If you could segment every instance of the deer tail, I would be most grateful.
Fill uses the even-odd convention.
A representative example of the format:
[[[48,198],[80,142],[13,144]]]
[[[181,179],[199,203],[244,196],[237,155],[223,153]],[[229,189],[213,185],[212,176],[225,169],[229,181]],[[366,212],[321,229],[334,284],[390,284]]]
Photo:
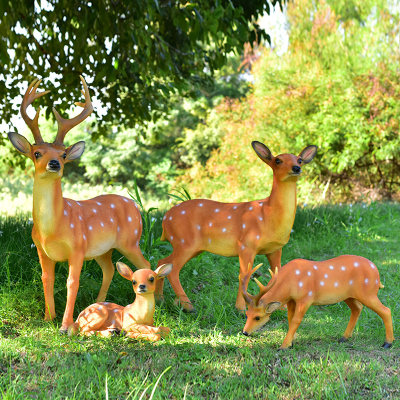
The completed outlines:
[[[384,288],[384,285],[380,282],[379,284],[379,288],[382,289]]]

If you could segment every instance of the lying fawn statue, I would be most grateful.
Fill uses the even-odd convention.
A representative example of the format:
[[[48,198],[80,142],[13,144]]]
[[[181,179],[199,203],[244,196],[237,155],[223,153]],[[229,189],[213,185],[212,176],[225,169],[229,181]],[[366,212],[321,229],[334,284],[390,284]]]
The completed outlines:
[[[286,349],[292,345],[293,337],[310,305],[324,305],[337,303],[343,301],[347,304],[351,311],[351,318],[340,342],[346,341],[352,334],[357,321],[364,305],[377,313],[383,320],[386,332],[386,336],[383,348],[390,348],[394,339],[391,313],[390,309],[384,306],[377,297],[378,290],[384,286],[380,283],[379,273],[375,265],[370,261],[362,257],[351,255],[344,255],[328,260],[319,262],[300,259],[292,260],[278,271],[277,267],[274,273],[270,270],[272,278],[266,287],[256,279],[255,280],[260,289],[259,294],[254,297],[247,292],[247,285],[251,276],[262,264],[257,265],[253,270],[249,264],[247,273],[241,283],[243,296],[248,306],[246,314],[247,318],[243,333],[247,336],[264,325],[269,319],[272,312],[286,304],[289,329],[280,349]]]
[[[297,203],[296,196],[296,188],[297,182],[302,172],[302,166],[311,162],[316,154],[318,148],[313,145],[305,147],[298,156],[291,154],[281,154],[274,157],[268,147],[258,141],[253,141],[252,146],[258,157],[273,170],[273,182],[270,196],[265,199],[238,203],[222,203],[217,201],[196,199],[183,202],[170,209],[166,214],[163,220],[163,231],[161,239],[169,241],[173,248],[172,254],[159,261],[159,265],[166,263],[173,263],[173,269],[168,278],[177,298],[185,310],[192,311],[193,307],[180,282],[179,277],[180,271],[187,261],[204,251],[225,256],[238,256],[240,265],[239,279],[246,271],[248,263],[252,265],[257,254],[266,254],[271,268],[281,267],[282,247],[288,242],[294,221]],[[244,311],[245,303],[239,286],[236,302],[236,309]],[[156,297],[161,300],[163,289],[163,279],[157,284]]]
[[[118,332],[123,331],[127,337],[137,339],[143,339],[151,341],[157,341],[170,332],[169,328],[165,327],[153,327],[153,318],[155,307],[154,291],[157,280],[163,278],[169,274],[172,268],[172,264],[165,264],[159,267],[154,271],[147,269],[141,269],[134,272],[125,264],[121,262],[117,262],[116,267],[121,276],[132,282],[136,297],[134,302],[125,307],[113,303],[105,302],[95,303],[89,306],[80,313],[76,321],[69,330],[70,334],[78,332],[86,336],[97,334],[103,336],[109,336],[114,332]]]

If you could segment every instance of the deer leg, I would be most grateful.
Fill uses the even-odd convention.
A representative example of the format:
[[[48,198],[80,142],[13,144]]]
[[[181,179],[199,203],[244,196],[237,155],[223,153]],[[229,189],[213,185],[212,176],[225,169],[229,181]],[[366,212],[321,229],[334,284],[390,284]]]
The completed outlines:
[[[274,272],[276,267],[280,268],[281,266],[281,262],[282,248],[279,249],[274,252],[266,255],[270,265],[272,271]]]
[[[385,328],[386,333],[385,337],[385,341],[383,345],[384,348],[391,348],[394,339],[393,332],[393,327],[391,314],[391,310],[382,304],[377,296],[371,297],[373,298],[358,299],[359,301],[379,315],[383,321]]]
[[[95,258],[96,262],[98,263],[102,270],[103,274],[103,278],[101,287],[97,297],[96,302],[101,302],[105,301],[109,287],[111,283],[115,270],[114,266],[112,262],[112,249],[110,251],[100,256]]]
[[[79,286],[79,280],[84,258],[84,255],[81,253],[75,253],[70,257],[69,262],[69,275],[67,281],[67,302],[64,314],[60,331],[66,333],[69,327],[73,322],[73,317],[74,307]]]
[[[243,296],[242,291],[241,283],[243,278],[248,270],[248,264],[253,265],[254,260],[255,256],[255,252],[251,249],[245,248],[239,252],[239,261],[240,265],[239,280],[239,286],[235,306],[240,312],[244,312],[246,308],[246,304]],[[244,288],[247,292],[248,281]]]
[[[56,317],[54,298],[54,292],[55,270],[55,262],[48,257],[40,247],[37,247],[37,250],[42,270],[42,279],[45,301],[45,320],[51,320]]]
[[[345,331],[342,337],[342,338],[338,341],[343,342],[347,341],[348,338],[352,336],[353,331],[362,310],[363,306],[359,301],[353,298],[349,298],[343,301],[347,304],[351,311],[351,314],[349,322]]]
[[[184,310],[190,312],[194,311],[194,308],[184,290],[180,282],[179,275],[180,271],[187,261],[189,261],[196,253],[189,249],[182,249],[182,248],[178,251],[174,249],[173,253],[168,257],[173,266],[171,273],[167,277],[176,296],[177,297],[175,301],[176,305],[180,303]]]
[[[144,257],[138,244],[134,242],[134,244],[130,246],[126,246],[123,248],[118,248],[117,250],[121,252],[122,254],[128,258],[130,262],[132,262],[136,268],[141,269],[149,269],[151,268],[150,264]]]
[[[290,300],[287,304],[287,317],[289,325],[290,326],[295,310],[296,304],[293,300]]]
[[[286,336],[280,348],[282,351],[282,349],[286,349],[292,345],[294,335],[296,332],[306,312],[309,307],[309,305],[304,303],[296,303],[294,312],[290,322],[289,323],[289,328]]]
[[[129,326],[127,331],[126,336],[131,338],[138,339],[143,339],[151,341],[157,341],[167,334],[164,328],[155,327],[146,325],[133,324]]]

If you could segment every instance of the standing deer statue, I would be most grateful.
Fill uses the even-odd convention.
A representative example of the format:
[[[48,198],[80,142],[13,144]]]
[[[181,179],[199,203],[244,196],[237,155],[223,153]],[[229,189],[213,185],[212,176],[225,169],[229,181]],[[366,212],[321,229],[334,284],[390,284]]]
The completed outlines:
[[[36,99],[49,92],[36,93],[37,89],[41,81],[34,80],[29,86],[23,98],[20,110],[24,120],[32,132],[35,142],[32,146],[26,138],[16,133],[8,133],[10,141],[19,152],[33,161],[35,168],[33,194],[33,223],[32,237],[36,246],[42,270],[42,278],[45,300],[45,320],[51,320],[56,316],[53,291],[55,276],[55,262],[68,260],[69,272],[67,283],[67,301],[60,332],[66,332],[68,327],[73,323],[73,312],[79,285],[80,274],[84,260],[95,259],[102,269],[103,279],[97,300],[104,301],[114,273],[114,268],[111,257],[113,248],[117,249],[139,268],[150,268],[150,264],[143,256],[139,247],[142,228],[141,215],[135,203],[130,199],[116,195],[103,195],[86,201],[75,201],[62,196],[61,180],[65,164],[78,158],[83,154],[85,142],[81,141],[67,147],[63,144],[66,133],[87,118],[93,110],[89,92],[85,80],[81,77],[84,90],[85,103],[76,102],[77,106],[83,107],[83,112],[71,119],[64,119],[53,109],[58,125],[58,132],[53,143],[44,142],[38,126],[39,108],[32,120],[25,110]]]
[[[173,248],[171,255],[159,261],[159,265],[166,263],[172,263],[173,267],[168,279],[177,297],[176,302],[180,302],[185,310],[192,311],[193,307],[182,286],[179,279],[180,270],[187,261],[204,251],[225,256],[239,256],[240,267],[239,282],[246,271],[248,263],[252,265],[256,254],[265,254],[272,268],[281,266],[282,247],[288,242],[294,221],[297,206],[296,189],[296,183],[302,171],[301,165],[311,162],[317,152],[317,147],[313,145],[307,147],[297,156],[290,154],[281,154],[277,156],[273,156],[270,150],[262,143],[253,140],[252,145],[254,150],[260,159],[273,169],[273,183],[271,193],[266,199],[239,203],[223,203],[215,201],[198,199],[183,202],[170,209],[164,217],[162,239],[170,242]],[[242,312],[245,308],[245,303],[239,286],[236,302],[236,308]],[[156,297],[161,300],[164,280],[160,280],[157,287]]]
[[[247,320],[242,333],[247,336],[264,325],[269,319],[272,312],[286,304],[289,329],[280,349],[285,349],[292,346],[293,338],[306,312],[311,305],[327,305],[344,301],[351,310],[351,316],[346,329],[340,342],[347,341],[352,335],[355,326],[364,305],[377,313],[383,320],[386,332],[386,336],[383,348],[391,348],[394,339],[391,313],[390,309],[382,304],[377,296],[379,289],[384,287],[380,282],[379,273],[375,265],[370,261],[360,256],[344,255],[328,260],[319,262],[300,259],[292,260],[274,273],[270,270],[271,279],[267,286],[262,285],[256,278],[255,280],[260,289],[258,295],[254,296],[247,293],[247,286],[251,276],[262,264],[257,265],[253,270],[249,263],[247,272],[243,277],[241,284],[243,296],[248,306],[246,314]]]
[[[121,276],[132,282],[133,287],[136,297],[134,302],[125,307],[113,303],[103,302],[92,304],[80,313],[75,323],[69,329],[69,333],[74,333],[78,331],[85,336],[89,336],[96,334],[106,337],[111,335],[115,332],[123,332],[127,337],[152,341],[157,341],[170,332],[169,328],[165,327],[153,327],[154,322],[153,317],[155,309],[155,304],[154,293],[156,281],[164,277],[170,273],[172,266],[171,264],[166,264],[159,267],[154,271],[147,269],[138,270],[134,272],[125,264],[121,262],[116,262],[117,269]]]

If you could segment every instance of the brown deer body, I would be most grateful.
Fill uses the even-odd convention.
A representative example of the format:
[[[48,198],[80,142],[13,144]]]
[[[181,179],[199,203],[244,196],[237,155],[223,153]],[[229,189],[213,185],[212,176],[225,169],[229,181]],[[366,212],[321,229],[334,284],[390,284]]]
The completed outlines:
[[[297,156],[290,154],[284,154],[274,157],[266,146],[258,142],[253,142],[252,146],[257,154],[273,171],[273,183],[270,196],[263,200],[238,203],[224,203],[208,200],[192,200],[186,201],[170,209],[164,217],[162,239],[170,242],[173,248],[172,254],[159,262],[159,264],[172,263],[173,267],[172,271],[168,278],[178,300],[186,310],[190,311],[194,308],[183,289],[179,279],[180,270],[186,262],[198,254],[204,251],[225,256],[239,256],[240,268],[239,279],[247,269],[247,265],[252,262],[257,254],[266,254],[271,267],[280,267],[282,247],[288,242],[294,221],[297,203],[296,194],[296,183],[301,173],[301,164],[309,163],[316,154],[317,146],[308,146]],[[239,287],[236,303],[236,307],[240,310],[244,310],[245,304]],[[157,289],[157,297],[162,297],[163,282],[161,279]]]
[[[75,323],[70,327],[70,333],[74,333],[78,331],[85,336],[96,334],[103,336],[109,336],[114,332],[118,332],[123,331],[127,337],[152,341],[157,341],[170,332],[169,328],[165,327],[154,327],[153,317],[155,309],[154,291],[157,280],[167,275],[171,270],[171,264],[167,264],[159,267],[154,271],[147,269],[138,270],[133,273],[129,267],[118,261],[117,266],[118,272],[125,278],[132,282],[136,297],[134,303],[127,306],[123,307],[114,303],[104,302],[92,304],[80,313]]]
[[[73,311],[79,285],[79,278],[84,260],[95,259],[103,270],[103,280],[97,301],[104,301],[114,273],[114,268],[111,258],[113,248],[117,249],[139,268],[149,268],[150,264],[144,258],[139,247],[139,241],[142,229],[141,215],[135,203],[127,198],[115,195],[104,195],[88,200],[76,201],[62,197],[61,180],[65,164],[80,157],[84,150],[84,142],[79,142],[67,148],[63,145],[64,137],[68,131],[88,117],[93,110],[86,82],[81,78],[84,87],[85,103],[75,103],[85,108],[80,115],[66,121],[54,110],[58,123],[59,129],[54,143],[44,143],[38,127],[39,108],[34,119],[30,119],[26,113],[26,108],[37,98],[49,92],[36,93],[40,81],[33,81],[25,94],[21,107],[21,114],[32,132],[35,140],[32,146],[26,138],[16,133],[9,133],[9,139],[18,151],[32,160],[35,167],[33,194],[33,226],[32,237],[37,249],[41,266],[45,300],[45,319],[50,320],[56,317],[53,291],[55,275],[55,262],[68,260],[69,266],[69,274],[67,284],[67,302],[62,324],[61,331],[65,332],[73,322]]]
[[[295,333],[299,326],[306,312],[311,305],[324,305],[337,303],[343,301],[347,304],[351,311],[350,320],[341,341],[346,341],[352,334],[357,321],[364,305],[377,313],[383,320],[386,332],[384,347],[390,348],[394,339],[391,313],[390,309],[384,306],[377,297],[378,290],[383,287],[380,282],[378,269],[372,262],[360,256],[345,255],[324,261],[312,261],[301,259],[292,260],[280,269],[271,274],[272,278],[266,287],[256,280],[261,292],[256,296],[249,295],[246,288],[252,273],[259,268],[260,264],[252,270],[250,264],[241,285],[244,297],[248,307],[246,314],[247,320],[242,334],[248,335],[260,328],[269,320],[271,313],[283,305],[287,305],[289,327],[288,332],[282,344],[280,349],[290,348]]]

